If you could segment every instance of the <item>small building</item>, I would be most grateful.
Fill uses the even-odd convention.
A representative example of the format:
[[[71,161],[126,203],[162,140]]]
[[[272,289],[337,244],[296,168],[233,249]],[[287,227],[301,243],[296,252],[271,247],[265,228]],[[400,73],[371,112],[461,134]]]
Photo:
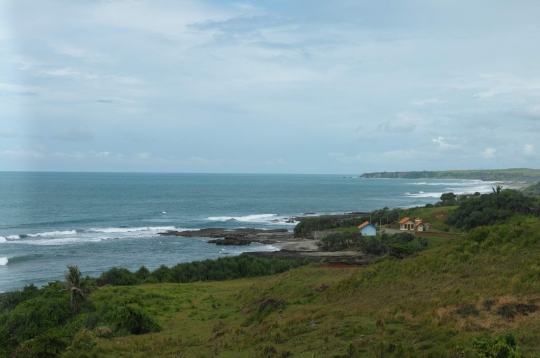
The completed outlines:
[[[415,226],[415,222],[413,222],[410,218],[406,217],[399,221],[400,229],[401,230],[410,231],[414,231],[415,229],[414,224]]]
[[[407,231],[428,231],[430,227],[429,223],[423,223],[422,219],[420,218],[416,218],[413,222],[410,218],[406,217],[399,221],[400,229],[400,230]]]
[[[363,236],[376,236],[376,227],[367,221],[358,226],[358,228]]]

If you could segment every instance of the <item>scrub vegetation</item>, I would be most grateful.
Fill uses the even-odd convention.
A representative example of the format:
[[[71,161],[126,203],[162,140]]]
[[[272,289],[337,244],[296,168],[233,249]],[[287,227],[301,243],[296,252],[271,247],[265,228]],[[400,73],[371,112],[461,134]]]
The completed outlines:
[[[280,262],[269,263],[246,255],[212,263],[196,263],[182,268],[193,273],[179,280],[180,266],[150,272],[142,268],[134,273],[120,269],[110,270],[97,279],[72,277],[72,285],[55,281],[40,289],[34,286],[6,294],[0,301],[0,354],[13,357],[264,357],[434,357],[458,358],[495,357],[540,357],[540,264],[540,223],[537,214],[519,212],[503,220],[462,231],[450,237],[422,236],[427,245],[404,255],[385,255],[368,267],[322,262],[308,264]],[[447,218],[482,197],[471,197],[453,206],[410,209],[438,217],[442,209]],[[75,313],[67,288],[73,286],[90,287],[92,292],[79,297]],[[411,245],[419,238],[402,235],[377,239],[388,248],[390,237],[400,245]],[[501,190],[487,195],[486,202],[500,200],[489,196],[516,196]],[[343,236],[327,245],[342,245]],[[347,238],[353,245],[359,236],[353,235]],[[258,265],[260,277],[251,277]],[[70,276],[77,275],[76,270],[69,269]]]

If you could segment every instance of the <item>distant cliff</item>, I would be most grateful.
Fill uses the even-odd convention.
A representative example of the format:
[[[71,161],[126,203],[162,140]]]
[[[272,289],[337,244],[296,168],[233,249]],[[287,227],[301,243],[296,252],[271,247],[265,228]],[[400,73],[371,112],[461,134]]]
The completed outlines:
[[[516,181],[535,182],[540,180],[540,169],[518,168],[513,169],[491,170],[460,170],[438,171],[415,171],[393,172],[383,172],[365,173],[360,176],[363,178],[392,178],[415,179],[472,179],[488,181]]]

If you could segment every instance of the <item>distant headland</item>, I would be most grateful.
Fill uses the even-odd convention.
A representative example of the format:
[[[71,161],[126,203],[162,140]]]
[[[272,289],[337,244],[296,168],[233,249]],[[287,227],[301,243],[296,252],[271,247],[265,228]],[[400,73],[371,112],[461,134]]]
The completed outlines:
[[[509,169],[481,170],[457,170],[435,171],[413,171],[381,172],[365,173],[360,176],[362,178],[391,178],[414,179],[467,179],[489,181],[505,181],[536,182],[540,181],[540,169],[520,168],[513,168]]]

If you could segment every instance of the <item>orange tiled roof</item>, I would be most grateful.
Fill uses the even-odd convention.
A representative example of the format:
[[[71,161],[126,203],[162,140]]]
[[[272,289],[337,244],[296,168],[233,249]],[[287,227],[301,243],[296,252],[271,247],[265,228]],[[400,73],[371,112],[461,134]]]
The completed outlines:
[[[359,228],[357,229],[361,229],[369,224],[369,223],[370,222],[366,221],[357,227]]]
[[[408,221],[411,220],[407,217],[405,218],[400,221],[399,220],[399,224],[403,224]]]

